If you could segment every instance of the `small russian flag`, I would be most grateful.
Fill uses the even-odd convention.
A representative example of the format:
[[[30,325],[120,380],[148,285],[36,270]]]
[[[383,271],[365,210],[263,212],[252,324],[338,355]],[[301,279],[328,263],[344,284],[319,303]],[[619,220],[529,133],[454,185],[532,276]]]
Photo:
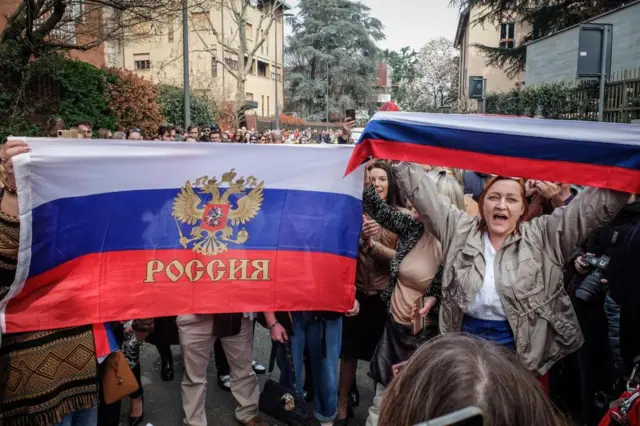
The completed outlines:
[[[110,323],[102,323],[100,324],[94,324],[93,329],[94,339],[98,363],[102,363],[106,359],[108,355],[119,350],[116,338]]]

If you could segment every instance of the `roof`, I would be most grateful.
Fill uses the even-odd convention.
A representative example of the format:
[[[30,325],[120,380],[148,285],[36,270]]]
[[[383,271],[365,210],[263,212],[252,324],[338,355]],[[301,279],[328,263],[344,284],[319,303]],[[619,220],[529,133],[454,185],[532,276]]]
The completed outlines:
[[[640,0],[635,0],[626,4],[594,17],[584,21],[580,23],[563,29],[554,33],[550,34],[546,36],[532,41],[526,44],[528,46],[549,38],[561,33],[565,32],[580,26],[580,25],[585,24],[617,12],[624,9],[634,6],[640,6]]]
[[[461,10],[458,24],[454,41],[454,47],[459,49],[468,24],[470,12],[470,7],[466,7],[465,9]]]

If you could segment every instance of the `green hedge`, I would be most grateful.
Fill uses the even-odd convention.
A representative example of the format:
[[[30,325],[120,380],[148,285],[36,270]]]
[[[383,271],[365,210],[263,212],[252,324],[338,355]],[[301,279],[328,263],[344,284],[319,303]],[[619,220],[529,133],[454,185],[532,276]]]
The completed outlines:
[[[92,122],[95,129],[104,128],[115,130],[116,120],[108,105],[105,95],[105,84],[107,80],[116,78],[104,70],[84,62],[59,58],[57,71],[54,75],[53,80],[60,90],[60,102],[57,113],[63,119],[68,127],[73,127],[78,120],[88,120]]]
[[[184,126],[184,92],[183,88],[164,84],[158,84],[158,102],[161,106],[161,110],[168,123],[181,126]],[[213,112],[210,105],[206,99],[191,93],[190,102],[191,122],[197,124],[211,124],[214,120]]]
[[[590,81],[576,83],[552,83],[513,89],[508,92],[491,94],[487,96],[487,113],[496,114],[534,117],[539,112],[544,118],[557,119],[597,120],[598,90],[597,83]]]

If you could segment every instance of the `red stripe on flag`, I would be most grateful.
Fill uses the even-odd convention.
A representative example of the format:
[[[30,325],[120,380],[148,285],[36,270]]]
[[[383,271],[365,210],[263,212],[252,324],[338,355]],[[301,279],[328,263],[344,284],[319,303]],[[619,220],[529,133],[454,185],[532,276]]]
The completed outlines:
[[[326,310],[345,312],[353,307],[356,259],[317,252],[232,250],[215,256],[202,256],[188,250],[129,251],[110,252],[87,255],[66,263],[28,280],[20,293],[9,302],[6,311],[7,332],[17,332],[92,324],[123,320],[197,313],[256,312],[271,311]]]
[[[382,140],[366,140],[355,148],[348,166],[348,172],[352,170],[371,154],[375,158],[388,159],[398,161],[408,161],[423,164],[459,168],[494,174],[563,182],[568,183],[607,188],[634,193],[640,193],[640,171],[631,169],[573,162],[545,160],[536,160],[494,155],[422,145]]]

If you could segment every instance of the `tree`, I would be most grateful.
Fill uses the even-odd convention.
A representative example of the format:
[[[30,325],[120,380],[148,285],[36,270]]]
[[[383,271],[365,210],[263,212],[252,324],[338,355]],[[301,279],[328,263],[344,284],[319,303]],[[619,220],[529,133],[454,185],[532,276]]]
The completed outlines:
[[[207,3],[223,11],[233,24],[230,33],[218,31],[212,22],[210,13],[205,14],[208,22],[198,30],[202,23],[194,23],[192,18],[191,24],[196,26],[196,34],[198,39],[204,47],[204,51],[208,52],[236,81],[235,94],[235,100],[236,108],[240,108],[245,103],[245,86],[247,79],[253,68],[255,55],[270,35],[271,28],[276,21],[284,25],[282,20],[285,4],[283,0],[255,0],[256,7],[261,13],[257,28],[251,28],[251,34],[247,34],[249,21],[248,12],[253,7],[249,0],[214,0]],[[211,43],[204,35],[208,33],[212,33],[215,37],[216,43]],[[225,61],[229,52],[238,58],[234,61]],[[224,51],[228,53],[218,54],[216,44],[221,46]],[[201,11],[208,12],[208,8],[201,6]],[[253,42],[249,43],[250,38]]]
[[[513,22],[530,25],[531,30],[521,36],[514,49],[509,49],[479,44],[472,45],[487,56],[487,65],[505,70],[508,76],[512,77],[525,70],[526,58],[526,43],[546,36],[628,3],[628,0],[513,0],[509,1],[501,0],[450,0],[452,5],[465,9],[477,8],[480,12],[471,24],[476,25],[496,25],[502,22]]]
[[[436,111],[443,107],[452,107],[457,97],[458,68],[459,60],[452,41],[442,37],[430,40],[417,54],[416,75],[413,80],[403,80],[400,84],[400,90],[403,94],[404,101],[400,105],[401,109],[415,111]]]
[[[126,30],[142,22],[152,22],[159,17],[176,10],[181,10],[181,3],[175,0],[25,0],[17,4],[14,11],[10,16],[6,16],[7,24],[0,34],[0,45],[11,43],[19,46],[21,62],[26,63],[33,57],[37,57],[51,51],[89,50],[110,39],[123,37]],[[104,19],[107,14],[114,19]]]
[[[404,46],[400,51],[395,51],[387,49],[382,52],[382,59],[392,68],[392,82],[393,86],[392,95],[393,99],[398,103],[404,102],[404,92],[399,91],[399,85],[401,81],[412,81],[416,76],[416,68],[418,61],[417,52],[408,46]]]
[[[417,56],[417,52],[409,46],[405,46],[399,51],[395,51],[387,49],[382,52],[382,58],[393,69],[393,80],[394,84],[404,80],[412,80],[416,74],[416,66],[418,61]]]
[[[334,112],[341,111],[347,108],[365,107],[372,95],[376,76],[376,60],[379,56],[376,41],[384,40],[383,25],[379,20],[370,16],[370,9],[361,3],[348,0],[300,0],[298,6],[299,14],[291,21],[292,33],[287,39],[286,64],[289,69],[285,86],[288,103],[284,109],[293,111],[310,120],[317,121],[324,120],[327,108],[326,97],[327,89],[329,92],[329,109]]]

